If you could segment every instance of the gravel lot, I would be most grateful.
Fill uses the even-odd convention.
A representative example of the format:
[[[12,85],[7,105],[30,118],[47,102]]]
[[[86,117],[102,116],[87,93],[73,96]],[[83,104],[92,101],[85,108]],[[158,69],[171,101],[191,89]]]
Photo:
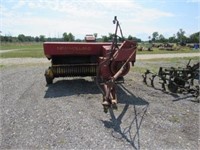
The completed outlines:
[[[44,77],[44,70],[48,67],[49,63],[40,63],[29,65],[21,65],[10,67],[4,67],[0,69],[1,84],[0,95],[1,120],[0,132],[0,149],[94,149],[164,149],[184,149],[197,150],[199,146],[199,103],[191,102],[193,98],[185,95],[172,95],[164,93],[160,90],[156,90],[143,84],[141,74],[133,71],[126,76],[124,84],[118,85],[117,90],[119,101],[117,112],[111,110],[105,115],[101,104],[102,98],[100,91],[95,84],[90,78],[61,78],[54,80],[54,84],[47,87]],[[146,65],[143,63],[138,63],[135,65]]]

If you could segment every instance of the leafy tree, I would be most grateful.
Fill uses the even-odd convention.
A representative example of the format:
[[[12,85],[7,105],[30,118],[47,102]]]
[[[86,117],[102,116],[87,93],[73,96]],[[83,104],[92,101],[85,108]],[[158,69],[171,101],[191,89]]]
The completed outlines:
[[[25,42],[25,35],[23,34],[19,34],[18,36],[18,40],[21,42]]]
[[[40,40],[40,39],[37,35],[35,38],[36,43],[37,42],[41,41]]]
[[[159,41],[162,42],[166,42],[166,41],[165,37],[161,34],[159,36]]]
[[[29,42],[33,42],[34,41],[34,37],[29,36],[25,36],[25,41]]]
[[[157,40],[159,35],[158,32],[153,32],[152,37],[152,41],[155,42]]]
[[[190,36],[189,38],[191,43],[199,43],[199,38],[200,32],[196,32],[198,33],[195,33],[191,35]]]
[[[112,41],[114,37],[114,34],[110,33],[108,35],[108,41]]]
[[[108,36],[102,36],[102,40],[103,42],[107,42],[112,41],[114,37],[112,33],[108,33]]]
[[[139,39],[130,35],[129,35],[127,39],[130,40],[136,41],[137,42],[141,42],[141,39]]]
[[[186,32],[181,29],[179,29],[179,31],[177,33],[177,39],[181,42],[185,42],[186,40],[186,36],[184,35],[185,33]]]
[[[65,31],[63,34],[63,40],[66,41],[74,41],[75,39],[74,35],[71,33],[67,34]]]
[[[173,37],[169,37],[168,41],[171,43],[175,43],[176,39],[172,36]]]
[[[92,34],[96,37],[94,38],[97,38],[98,34],[96,33]]]
[[[137,42],[142,42],[142,40],[138,38],[137,37]]]
[[[47,41],[52,41],[52,39],[53,38],[49,37],[48,36]]]
[[[77,42],[81,42],[83,40],[79,39],[74,40]]]
[[[11,37],[12,39],[11,43],[12,42],[18,42],[18,38],[16,37]]]
[[[129,35],[128,38],[128,40],[133,40],[133,36]]]
[[[44,35],[40,35],[39,37],[39,41],[44,42],[45,42],[45,36]]]
[[[104,42],[108,42],[109,40],[110,39],[106,36],[102,36],[102,41]]]
[[[75,39],[75,38],[72,33],[69,33],[68,36],[69,41],[74,41]]]
[[[8,36],[4,35],[6,36],[2,36],[1,40],[7,42],[9,41]]]
[[[67,33],[65,32],[64,31],[63,36],[64,41],[69,41],[69,38]]]
[[[149,42],[149,43],[153,42],[151,40],[151,36],[148,36]]]
[[[10,37],[6,35],[5,36],[1,36],[1,41],[6,42],[11,42]]]

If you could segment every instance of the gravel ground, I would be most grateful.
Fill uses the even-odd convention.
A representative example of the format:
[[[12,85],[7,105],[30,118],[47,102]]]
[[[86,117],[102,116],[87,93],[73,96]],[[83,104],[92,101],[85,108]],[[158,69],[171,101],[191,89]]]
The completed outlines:
[[[198,150],[199,144],[199,103],[191,102],[193,98],[182,95],[172,95],[164,93],[160,90],[156,90],[143,84],[141,74],[135,72],[131,72],[126,76],[124,84],[117,86],[117,91],[119,102],[117,111],[110,110],[106,115],[104,112],[101,104],[102,98],[100,91],[95,84],[90,78],[61,78],[54,80],[54,84],[47,87],[44,77],[44,70],[48,67],[48,63],[25,66],[5,67],[0,69],[1,84],[0,97],[0,114],[1,120],[0,133],[0,149],[94,149],[182,149]],[[139,62],[137,65],[141,65]]]

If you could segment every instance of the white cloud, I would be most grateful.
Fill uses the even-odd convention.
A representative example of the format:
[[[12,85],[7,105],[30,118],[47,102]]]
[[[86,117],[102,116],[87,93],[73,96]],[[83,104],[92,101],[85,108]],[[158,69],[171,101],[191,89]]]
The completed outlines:
[[[15,3],[17,4],[13,6],[12,9],[16,9],[20,8],[24,6],[26,2],[25,0],[19,0],[18,3]]]
[[[173,17],[174,15],[172,13],[160,11],[161,10],[152,9],[145,8],[147,9],[145,9],[141,7],[139,8],[132,13],[133,17],[134,16],[133,20],[134,18],[134,22],[138,22],[143,23],[156,20],[163,17]]]
[[[132,7],[138,5],[132,0],[133,1],[129,0],[95,0],[95,2],[99,4],[100,5],[101,5],[106,8],[111,9],[121,9],[119,8],[123,9],[132,8]]]
[[[2,11],[3,21],[3,26],[4,32],[10,32],[16,35],[21,33],[34,36],[44,34],[48,37],[50,33],[52,36],[56,33],[71,32],[76,35],[84,35],[90,33],[99,33],[99,36],[104,35],[115,30],[112,21],[114,15],[118,15],[119,20],[126,26],[123,28],[126,34],[131,34],[135,35],[139,32],[143,32],[147,34],[157,31],[157,26],[147,27],[146,25],[151,23],[161,18],[166,17],[171,17],[174,15],[172,13],[153,8],[148,8],[145,6],[140,5],[137,1],[131,0],[93,0],[95,1],[87,0],[83,1],[79,0],[75,1],[45,0],[40,0],[36,2],[35,0],[21,0],[17,2],[19,3],[9,2],[13,4],[12,9],[9,9],[5,6],[0,6],[4,10]],[[56,13],[59,17],[43,16],[42,12],[51,13]],[[21,12],[22,8],[26,8],[26,12]],[[42,13],[39,15],[34,13],[39,11],[38,10]]]

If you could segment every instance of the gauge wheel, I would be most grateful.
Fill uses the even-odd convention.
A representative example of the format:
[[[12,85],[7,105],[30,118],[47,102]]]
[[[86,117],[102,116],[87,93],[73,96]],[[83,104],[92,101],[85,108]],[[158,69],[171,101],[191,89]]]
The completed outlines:
[[[177,93],[178,89],[178,87],[175,83],[171,82],[168,84],[168,87],[169,91],[173,93]]]
[[[51,74],[51,70],[49,69],[48,68],[45,72],[45,77],[47,85],[48,84],[52,84],[53,82],[53,78]]]

